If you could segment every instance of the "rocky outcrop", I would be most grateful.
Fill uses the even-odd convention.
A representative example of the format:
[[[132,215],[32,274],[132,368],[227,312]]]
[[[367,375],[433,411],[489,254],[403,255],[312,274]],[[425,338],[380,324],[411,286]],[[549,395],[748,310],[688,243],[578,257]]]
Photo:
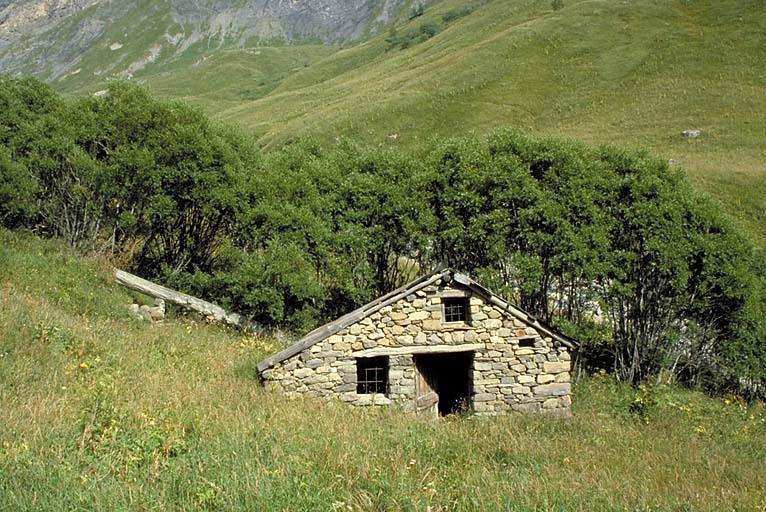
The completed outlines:
[[[112,0],[20,0],[12,2],[0,0],[0,72],[32,74],[53,80],[63,77],[72,72],[89,51],[108,48],[114,53],[111,68],[102,71],[106,74],[124,75],[141,69],[140,60],[152,54],[152,61],[176,59],[189,49],[204,47],[206,51],[255,44],[259,41],[286,44],[308,40],[336,43],[358,39],[387,25],[399,8],[412,2],[408,0],[316,0],[311,2],[258,0],[157,0],[141,3]],[[140,34],[141,41],[147,40],[146,48],[121,48]],[[120,34],[122,41],[107,40],[107,34]]]

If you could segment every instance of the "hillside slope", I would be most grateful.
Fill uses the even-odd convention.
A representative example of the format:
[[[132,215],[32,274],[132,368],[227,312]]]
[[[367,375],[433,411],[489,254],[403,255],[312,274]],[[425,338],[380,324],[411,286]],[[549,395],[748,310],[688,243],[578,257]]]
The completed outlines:
[[[414,149],[431,137],[485,132],[503,124],[547,134],[562,134],[591,142],[647,147],[684,167],[697,186],[711,193],[762,245],[766,240],[766,103],[766,24],[759,0],[635,1],[567,0],[563,9],[553,12],[546,2],[497,0],[467,4],[473,11],[445,22],[447,15],[465,9],[465,2],[445,1],[436,3],[406,25],[364,43],[272,73],[266,63],[241,50],[217,55],[195,68],[146,77],[149,88],[167,97],[181,97],[204,108],[216,117],[248,126],[266,147],[274,147],[297,136],[311,134],[329,140],[342,135]],[[439,26],[436,36],[405,49],[387,42],[418,31],[429,23]],[[254,87],[244,74],[226,72],[234,66],[248,73],[262,72],[274,85]],[[213,90],[194,78],[217,75],[219,87]],[[686,129],[702,130],[699,138],[689,140],[680,135]],[[283,49],[273,49],[277,60]]]
[[[190,66],[220,49],[257,45],[266,42],[284,44],[309,41],[331,43],[357,40],[384,28],[410,2],[406,0],[322,0],[311,2],[286,2],[231,0],[153,0],[141,2],[122,2],[111,0],[17,0],[0,4],[0,72],[12,74],[29,74],[68,86],[115,78],[131,78],[149,70],[156,72],[172,65]]]
[[[761,0],[637,0],[629,3],[606,0],[565,0],[563,9],[553,11],[549,3],[536,0],[436,0],[427,3],[424,14],[411,18],[413,1],[390,0],[378,11],[369,1],[323,0],[322,8],[296,11],[286,3],[240,1],[194,3],[178,0],[155,0],[136,6],[104,0],[19,0],[5,5],[0,26],[0,42],[17,21],[7,13],[35,7],[44,14],[41,34],[18,36],[16,47],[0,44],[0,68],[48,77],[58,89],[75,95],[101,91],[109,79],[132,76],[162,96],[186,99],[216,117],[247,126],[269,149],[305,134],[331,141],[340,134],[415,151],[432,136],[454,136],[510,125],[545,134],[561,134],[596,143],[646,147],[684,167],[697,187],[716,197],[730,215],[762,246],[766,245],[766,93],[766,21]],[[301,43],[333,42],[375,32],[392,20],[406,20],[386,33],[349,47]],[[682,138],[683,130],[701,130],[697,139]]]
[[[752,406],[667,387],[629,389],[604,376],[576,383],[572,421],[535,417],[445,419],[436,423],[387,410],[356,410],[343,405],[284,399],[263,389],[254,378],[254,363],[278,348],[271,340],[250,338],[176,314],[159,325],[131,320],[126,305],[136,298],[112,284],[108,266],[76,257],[59,245],[0,229],[0,462],[0,510],[251,510],[255,502],[260,510],[534,510],[757,510],[766,499],[766,476],[761,468],[766,452],[766,411],[761,403]]]

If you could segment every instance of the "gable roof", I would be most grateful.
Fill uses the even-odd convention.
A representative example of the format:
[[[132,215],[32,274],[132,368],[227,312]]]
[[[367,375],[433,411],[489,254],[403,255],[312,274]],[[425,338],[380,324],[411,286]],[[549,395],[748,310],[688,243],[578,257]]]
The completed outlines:
[[[327,338],[371,315],[383,308],[396,302],[432,284],[440,279],[452,280],[475,293],[486,301],[500,308],[509,315],[519,319],[571,349],[575,349],[579,346],[578,342],[540,321],[530,314],[504,300],[470,278],[466,275],[449,268],[444,268],[417,279],[376,299],[369,303],[347,314],[308,333],[301,339],[275,354],[261,361],[256,368],[261,372],[297,354]]]

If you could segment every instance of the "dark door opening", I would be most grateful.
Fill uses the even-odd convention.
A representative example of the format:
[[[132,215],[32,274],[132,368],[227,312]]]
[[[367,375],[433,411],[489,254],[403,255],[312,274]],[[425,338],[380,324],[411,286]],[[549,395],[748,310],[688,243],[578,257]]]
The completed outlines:
[[[414,359],[418,376],[421,382],[417,389],[416,405],[423,401],[423,393],[435,394],[438,398],[438,413],[442,416],[467,410],[470,406],[471,386],[471,371],[473,359],[473,352],[468,352],[427,354],[417,354]]]

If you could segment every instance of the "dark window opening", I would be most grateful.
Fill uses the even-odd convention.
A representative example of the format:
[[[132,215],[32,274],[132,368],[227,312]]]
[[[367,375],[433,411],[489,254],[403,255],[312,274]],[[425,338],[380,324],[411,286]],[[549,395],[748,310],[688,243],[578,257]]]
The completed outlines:
[[[381,357],[363,358],[357,359],[357,394],[387,393],[388,379],[388,356],[379,356]]]
[[[468,322],[468,298],[443,298],[444,310],[444,322]]]
[[[526,337],[528,338],[523,338],[519,339],[518,344],[520,348],[534,348],[535,346],[535,341],[536,341],[534,337]]]

